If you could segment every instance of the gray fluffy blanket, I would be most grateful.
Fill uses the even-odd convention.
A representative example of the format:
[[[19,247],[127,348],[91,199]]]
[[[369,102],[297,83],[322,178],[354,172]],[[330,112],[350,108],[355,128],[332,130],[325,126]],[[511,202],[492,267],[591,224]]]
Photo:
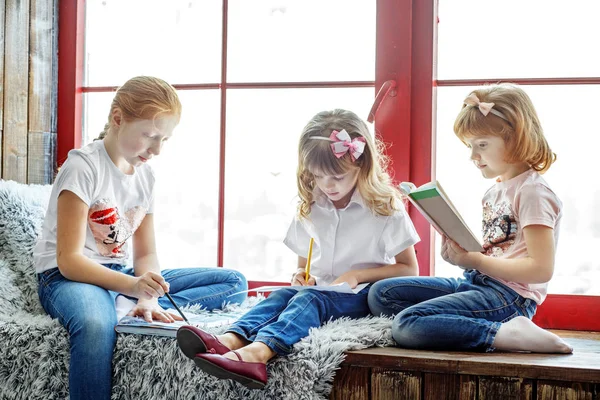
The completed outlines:
[[[173,338],[119,334],[114,354],[113,399],[324,399],[329,396],[335,372],[344,358],[344,352],[374,346],[389,346],[393,344],[390,319],[372,317],[358,320],[341,319],[312,330],[308,336],[296,345],[291,356],[274,359],[268,366],[269,381],[264,390],[249,390],[233,381],[219,380],[203,373],[179,351]],[[0,180],[0,344],[0,399],[63,399],[68,397],[69,342],[66,332],[60,324],[45,314],[37,297],[37,284],[32,265],[31,252],[40,229],[49,193],[50,186],[23,185]],[[242,313],[254,305],[261,298],[250,298],[240,306],[226,306],[227,310]],[[201,313],[199,309],[191,307],[187,311]],[[226,328],[222,327],[212,331],[218,334]]]

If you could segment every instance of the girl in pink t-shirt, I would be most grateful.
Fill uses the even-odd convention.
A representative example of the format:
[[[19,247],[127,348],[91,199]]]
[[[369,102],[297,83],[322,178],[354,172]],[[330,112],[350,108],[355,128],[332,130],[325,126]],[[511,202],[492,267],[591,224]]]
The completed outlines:
[[[404,277],[387,279],[374,283],[369,292],[369,307],[374,314],[395,315],[392,331],[393,337],[402,348],[489,351],[495,350],[561,353],[572,353],[572,348],[557,336],[536,326],[531,320],[538,306],[546,298],[546,287],[553,274],[555,252],[562,213],[562,203],[541,176],[556,159],[545,138],[535,109],[526,93],[514,84],[499,84],[475,90],[466,98],[454,126],[455,134],[471,151],[471,159],[486,179],[497,179],[495,184],[483,197],[483,223],[484,253],[467,252],[449,238],[443,237],[442,254],[444,260],[465,270],[464,278],[420,277]]]

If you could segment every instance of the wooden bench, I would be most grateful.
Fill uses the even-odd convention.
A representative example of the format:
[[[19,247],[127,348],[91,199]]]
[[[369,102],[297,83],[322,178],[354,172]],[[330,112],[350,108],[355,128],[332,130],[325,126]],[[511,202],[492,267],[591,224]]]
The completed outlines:
[[[513,399],[543,400],[556,399],[600,400],[600,332],[553,331],[574,346],[574,353],[570,355],[515,353],[480,353],[425,351],[409,350],[397,348],[371,348],[359,351],[348,352],[345,360],[336,375],[330,400],[391,399],[425,400],[454,399],[466,400]]]

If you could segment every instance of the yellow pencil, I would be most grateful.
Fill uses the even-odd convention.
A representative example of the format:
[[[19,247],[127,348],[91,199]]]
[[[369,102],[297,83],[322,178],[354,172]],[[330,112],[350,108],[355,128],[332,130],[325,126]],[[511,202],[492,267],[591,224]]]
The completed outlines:
[[[307,283],[310,277],[310,270],[312,253],[314,238],[311,237],[310,240],[309,245],[309,249],[308,253],[307,262],[305,269],[305,280]]]

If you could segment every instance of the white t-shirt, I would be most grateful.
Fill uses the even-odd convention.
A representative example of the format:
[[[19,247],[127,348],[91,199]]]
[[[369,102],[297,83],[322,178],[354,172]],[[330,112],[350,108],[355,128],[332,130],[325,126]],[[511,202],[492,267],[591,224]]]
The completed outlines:
[[[316,188],[315,199],[308,219],[294,218],[283,242],[299,256],[307,258],[310,237],[314,238],[311,266],[311,273],[319,285],[328,285],[344,273],[351,270],[373,268],[396,263],[395,256],[411,246],[417,243],[420,239],[404,207],[390,216],[383,216],[375,214],[365,205],[359,193],[355,190],[348,205],[342,209],[336,209],[330,200]]]
[[[538,172],[531,169],[505,182],[497,182],[483,197],[483,233],[485,254],[489,256],[508,259],[514,259],[523,258],[528,256],[527,246],[523,235],[523,228],[530,225],[542,225],[553,229],[555,248],[558,242],[562,212],[562,203]],[[492,277],[508,286],[524,297],[533,299],[537,304],[541,304],[546,297],[548,284],[529,284],[506,281],[498,278]]]
[[[146,164],[135,168],[132,175],[125,174],[119,170],[109,157],[102,140],[97,140],[81,149],[70,151],[67,159],[61,168],[53,185],[49,203],[42,229],[42,234],[33,251],[35,269],[38,273],[57,267],[56,254],[57,218],[57,198],[63,190],[71,191],[89,206],[87,230],[83,254],[96,262],[103,264],[111,263],[126,264],[129,259],[129,239],[140,225],[146,215],[153,212],[153,191],[155,179],[151,167]]]

